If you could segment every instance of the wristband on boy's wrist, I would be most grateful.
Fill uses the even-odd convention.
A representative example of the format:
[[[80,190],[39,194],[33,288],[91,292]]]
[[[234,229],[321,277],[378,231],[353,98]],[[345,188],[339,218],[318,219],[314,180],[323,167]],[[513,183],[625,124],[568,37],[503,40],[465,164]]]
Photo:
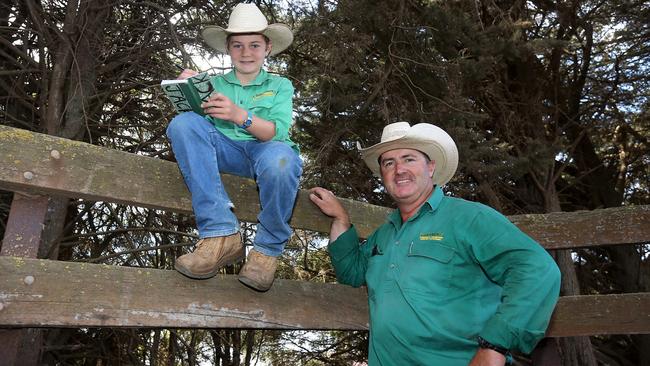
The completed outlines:
[[[513,358],[511,352],[507,349],[491,343],[479,336],[478,339],[478,344],[480,348],[489,349],[490,349],[502,354],[506,359],[506,365],[511,365],[513,362]]]
[[[239,126],[240,128],[245,129],[246,129],[251,126],[252,122],[252,113],[249,111],[245,111],[247,112],[247,116],[243,123]]]

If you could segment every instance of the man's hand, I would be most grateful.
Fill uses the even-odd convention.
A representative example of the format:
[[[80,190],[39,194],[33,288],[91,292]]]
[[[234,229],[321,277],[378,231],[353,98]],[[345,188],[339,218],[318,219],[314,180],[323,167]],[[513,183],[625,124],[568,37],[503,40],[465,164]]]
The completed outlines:
[[[321,187],[313,187],[309,192],[309,196],[312,202],[318,206],[323,213],[335,219],[346,219],[349,223],[347,212],[336,197],[332,192]]]
[[[351,225],[348,213],[334,194],[330,191],[320,187],[315,187],[310,190],[309,196],[311,201],[325,214],[333,218],[333,220],[330,232],[330,240],[333,241],[341,234],[349,229]]]
[[[480,348],[476,353],[470,362],[468,366],[504,366],[506,362],[506,357],[502,354],[498,352],[491,349],[484,348]]]
[[[220,93],[215,93],[205,102],[201,106],[207,115],[220,119],[230,121],[240,126],[245,120],[247,116],[246,111],[235,104],[226,96]]]

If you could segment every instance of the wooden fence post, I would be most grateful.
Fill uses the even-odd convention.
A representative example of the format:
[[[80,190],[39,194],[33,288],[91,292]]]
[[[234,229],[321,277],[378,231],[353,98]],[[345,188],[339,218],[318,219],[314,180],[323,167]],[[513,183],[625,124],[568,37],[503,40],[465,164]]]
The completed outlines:
[[[15,193],[13,199],[5,232],[0,251],[0,255],[5,256],[36,258],[42,239],[42,234],[49,201],[48,196],[32,195],[24,195],[20,193]],[[41,357],[43,334],[42,330],[34,328],[24,329],[0,329],[0,366],[19,365],[38,365]],[[3,304],[0,300],[0,311],[2,311]]]

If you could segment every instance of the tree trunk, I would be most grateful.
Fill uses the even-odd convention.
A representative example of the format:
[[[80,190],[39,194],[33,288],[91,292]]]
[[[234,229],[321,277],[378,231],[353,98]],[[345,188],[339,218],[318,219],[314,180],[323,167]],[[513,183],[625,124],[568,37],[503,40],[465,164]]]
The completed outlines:
[[[241,334],[242,330],[237,329],[233,329],[235,330],[232,330],[232,343],[233,357],[232,364],[235,365],[240,365],[240,361],[241,341]]]
[[[50,33],[48,37],[58,39],[58,48],[54,53],[52,70],[49,74],[47,97],[47,104],[40,107],[45,111],[43,120],[41,121],[42,127],[48,134],[79,140],[83,140],[91,97],[96,93],[97,45],[99,39],[103,38],[102,30],[110,8],[99,2],[84,0],[70,0],[66,9],[65,21],[60,31]],[[58,259],[60,241],[66,222],[69,198],[50,197],[44,227],[42,244],[39,250],[39,258]],[[38,14],[36,19],[49,19],[47,14]],[[44,9],[33,7],[35,11]],[[46,335],[45,339],[52,339]]]
[[[560,356],[563,366],[596,366],[597,364],[592,345],[589,337],[562,337],[558,341]],[[564,296],[580,295],[581,291],[576,272],[571,250],[556,250],[553,254],[562,274],[560,294]],[[546,213],[557,212],[562,211],[558,194],[554,182],[551,182],[550,173],[547,179],[546,189],[543,193]]]
[[[254,347],[254,342],[255,330],[250,329],[246,331],[246,353],[244,362],[244,366],[250,366]]]
[[[175,332],[171,331],[169,337],[168,351],[167,358],[167,366],[175,366],[176,354],[176,336]]]

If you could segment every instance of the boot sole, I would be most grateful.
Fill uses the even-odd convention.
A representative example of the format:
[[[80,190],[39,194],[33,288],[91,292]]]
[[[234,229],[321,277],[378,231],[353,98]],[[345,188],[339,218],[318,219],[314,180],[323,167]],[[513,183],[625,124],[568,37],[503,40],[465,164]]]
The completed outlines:
[[[242,261],[245,257],[245,250],[242,250],[240,255],[224,263],[212,271],[205,274],[198,274],[190,272],[188,269],[176,263],[174,267],[176,271],[177,271],[187,277],[193,279],[208,279],[214,277],[223,267]]]
[[[238,279],[241,283],[250,288],[258,292],[267,292],[271,287],[273,282],[266,287],[267,286],[262,286],[257,282],[247,277],[241,276],[239,276]]]

